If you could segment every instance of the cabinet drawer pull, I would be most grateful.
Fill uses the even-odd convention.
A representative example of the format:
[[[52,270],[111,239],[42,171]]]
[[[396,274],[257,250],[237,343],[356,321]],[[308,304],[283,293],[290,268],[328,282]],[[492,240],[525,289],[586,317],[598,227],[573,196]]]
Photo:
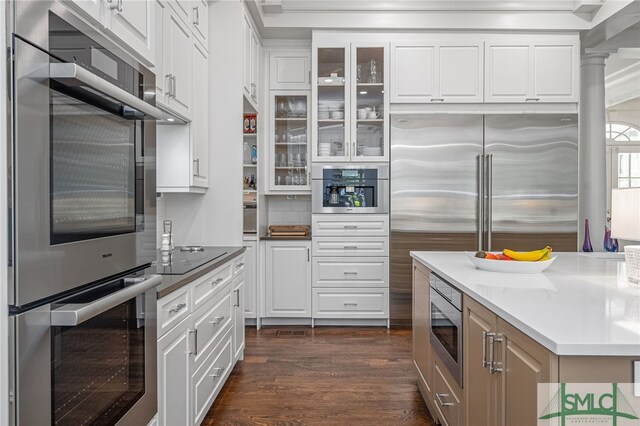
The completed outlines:
[[[356,306],[359,304],[356,302],[344,302],[344,305],[347,306]]]
[[[220,277],[216,279],[211,281],[210,282],[211,285],[217,285],[224,281],[224,278]]]
[[[490,333],[483,331],[482,334],[482,368],[486,368],[488,366],[486,354],[487,345],[486,344],[487,338]]]
[[[347,250],[356,250],[359,248],[356,246],[344,246],[344,249]]]
[[[236,307],[240,307],[240,295],[239,293],[240,289],[239,289],[234,290],[234,291],[236,295],[236,303],[233,305]]]
[[[501,367],[496,367],[497,362],[495,360],[495,344],[496,342],[500,343],[504,341],[504,337],[498,337],[496,333],[488,333],[489,337],[489,374],[501,373],[503,371]]]
[[[356,271],[344,271],[344,275],[356,275],[359,273]]]
[[[200,24],[199,17],[199,9],[197,6],[193,8],[194,16],[193,25],[198,25]]]
[[[240,268],[244,266],[246,264],[243,262],[236,264],[236,268]]]
[[[214,368],[214,373],[209,375],[211,377],[215,378],[220,377],[226,368],[227,367],[216,367],[218,368]]]
[[[172,76],[172,74],[170,73],[165,76],[166,81],[167,79],[168,81],[168,83],[166,88],[165,95],[170,96],[171,96]]]
[[[356,225],[344,225],[344,229],[347,230],[354,230],[358,228],[358,226]]]
[[[540,98],[527,98],[526,97],[525,102],[533,101],[537,102],[540,101]]]
[[[434,102],[444,102],[444,98],[433,98],[429,101]]]
[[[196,329],[191,329],[187,331],[189,334],[193,333],[194,335],[194,339],[193,350],[188,352],[188,354],[198,355],[198,349],[197,334],[198,330]]]
[[[450,402],[445,402],[441,399],[449,396],[449,394],[443,393],[435,393],[436,398],[438,403],[442,406],[451,406],[455,405],[454,403]]]
[[[226,317],[223,316],[219,317],[213,317],[215,318],[211,321],[209,321],[210,324],[217,325],[221,323],[225,318]]]
[[[187,304],[185,303],[179,303],[181,304],[177,304],[176,307],[169,310],[169,314],[172,314],[177,313],[183,309],[186,308]]]

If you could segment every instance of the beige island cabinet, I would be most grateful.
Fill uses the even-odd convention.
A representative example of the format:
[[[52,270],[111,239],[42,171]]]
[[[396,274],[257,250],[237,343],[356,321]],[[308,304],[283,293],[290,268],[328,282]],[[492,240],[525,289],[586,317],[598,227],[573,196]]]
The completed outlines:
[[[534,275],[506,274],[476,270],[463,253],[413,252],[413,352],[418,387],[433,417],[443,425],[485,426],[490,425],[536,425],[541,414],[538,402],[538,383],[632,383],[640,381],[640,290],[626,284],[626,274],[619,258],[601,259],[578,254],[562,253],[546,272]],[[431,342],[431,316],[430,285],[431,280],[444,280],[462,293],[462,337],[462,380],[456,380],[442,357],[433,348]],[[640,382],[632,392],[630,405],[640,407]]]

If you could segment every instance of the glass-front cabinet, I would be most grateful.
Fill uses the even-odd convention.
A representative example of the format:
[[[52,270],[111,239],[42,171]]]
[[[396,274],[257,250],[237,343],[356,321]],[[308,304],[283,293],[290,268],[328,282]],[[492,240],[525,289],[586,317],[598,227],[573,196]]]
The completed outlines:
[[[270,141],[271,151],[270,155],[271,161],[270,189],[274,191],[310,191],[310,174],[309,161],[310,157],[309,140],[309,91],[271,91],[271,128]]]
[[[313,91],[315,106],[313,127],[314,145],[313,161],[326,162],[379,162],[388,160],[388,117],[385,113],[388,107],[388,92],[385,88],[387,84],[388,68],[387,54],[384,44],[346,43],[342,45],[318,45],[314,50],[314,74]]]

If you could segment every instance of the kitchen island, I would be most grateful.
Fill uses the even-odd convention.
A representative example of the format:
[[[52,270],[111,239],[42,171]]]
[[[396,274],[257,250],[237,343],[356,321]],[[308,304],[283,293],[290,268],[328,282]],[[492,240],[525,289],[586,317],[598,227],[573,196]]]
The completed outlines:
[[[420,389],[432,413],[445,424],[535,424],[538,417],[537,394],[538,383],[633,383],[640,371],[640,289],[627,284],[624,259],[593,254],[559,253],[555,262],[543,273],[530,275],[489,272],[476,269],[463,252],[412,252],[414,297],[413,306],[414,332],[414,357]],[[451,360],[433,350],[437,342],[432,331],[432,317],[439,322],[439,315],[432,316],[430,283],[442,280],[462,293],[460,345],[462,349],[458,361],[463,373],[458,381],[451,372]]]

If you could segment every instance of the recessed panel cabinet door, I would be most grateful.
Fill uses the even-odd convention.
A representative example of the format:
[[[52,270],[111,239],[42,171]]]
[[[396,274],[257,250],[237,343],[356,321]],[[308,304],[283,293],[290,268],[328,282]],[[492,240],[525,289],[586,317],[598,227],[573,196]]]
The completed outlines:
[[[193,31],[194,35],[202,44],[208,52],[209,47],[208,43],[209,35],[209,19],[208,0],[195,0],[193,4],[192,13]]]
[[[434,91],[436,48],[435,46],[412,44],[414,45],[404,45],[393,43],[391,47],[391,97],[390,102],[407,103],[415,103],[428,102],[435,97]]]
[[[429,271],[422,265],[414,262],[413,272],[413,354],[415,363],[423,376],[427,384],[427,391],[430,393],[433,386],[433,382],[431,365],[430,322],[429,278],[428,275]]]
[[[537,384],[542,383],[553,383],[558,381],[558,357],[503,320],[498,317],[498,338],[502,338],[502,342],[496,343],[495,351],[497,360],[497,366],[503,370],[498,374],[498,394],[497,403],[498,425],[536,424],[538,416],[537,405]]]
[[[487,363],[489,355],[488,340],[485,333],[495,332],[497,325],[497,316],[465,295],[464,302],[464,314],[463,323],[464,337],[463,341],[465,345],[463,356],[464,364],[464,388],[467,404],[467,417],[472,424],[483,425],[496,425],[496,384],[495,375],[490,374]]]
[[[310,246],[309,242],[267,242],[266,263],[266,317],[300,317],[304,318],[311,317],[311,275]]]
[[[483,73],[483,43],[472,45],[440,45],[438,48],[438,64],[439,91],[437,98],[439,102],[457,103],[479,103],[483,102],[483,86],[484,82]]]
[[[158,340],[158,425],[191,425],[190,414],[190,352],[188,326],[191,320],[187,318]]]
[[[192,150],[193,150],[191,162],[192,172],[192,185],[206,188],[209,184],[209,154],[210,136],[209,127],[210,123],[209,108],[209,65],[208,54],[204,47],[198,42],[194,40],[193,49],[193,84],[196,84],[195,91],[196,95],[193,100],[193,110],[191,126]]]
[[[577,102],[578,80],[577,60],[578,48],[576,45],[569,44],[565,45],[533,45],[533,78],[534,76],[532,98],[542,101],[553,102]]]
[[[245,275],[241,275],[235,279],[231,295],[233,322],[233,351],[235,360],[242,360],[245,346],[245,298],[244,294],[245,288]]]
[[[485,102],[525,102],[530,93],[529,84],[529,77],[531,72],[530,65],[529,44],[515,45],[498,45],[486,43],[485,49],[486,71],[486,91]]]
[[[165,74],[171,74],[170,91],[168,103],[171,109],[184,116],[189,118],[191,111],[192,81],[192,35],[189,29],[178,17],[173,11],[168,16],[164,30],[164,68]]]
[[[145,58],[151,63],[154,63],[153,52],[154,46],[152,38],[154,34],[153,30],[155,1],[127,0],[113,0],[113,3],[118,2],[116,8],[108,10],[110,22],[107,24],[110,31],[122,40],[134,50]]]

